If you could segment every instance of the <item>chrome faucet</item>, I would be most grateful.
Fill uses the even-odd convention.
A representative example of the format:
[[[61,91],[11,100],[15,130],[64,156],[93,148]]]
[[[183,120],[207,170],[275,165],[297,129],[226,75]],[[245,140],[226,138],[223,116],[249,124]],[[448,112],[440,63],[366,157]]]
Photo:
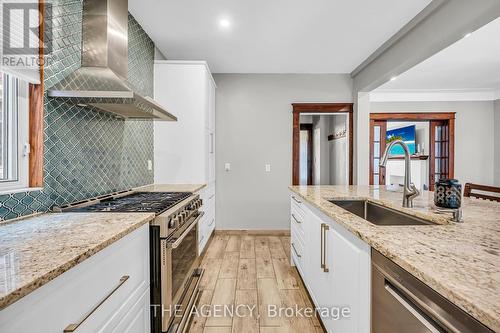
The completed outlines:
[[[405,155],[405,175],[404,179],[403,200],[403,207],[413,207],[413,199],[421,193],[419,191],[413,183],[411,183],[411,163],[410,152],[408,146],[401,140],[394,140],[388,144],[380,161],[379,166],[385,168],[386,166],[389,155],[389,152],[392,147],[398,144],[403,148]]]

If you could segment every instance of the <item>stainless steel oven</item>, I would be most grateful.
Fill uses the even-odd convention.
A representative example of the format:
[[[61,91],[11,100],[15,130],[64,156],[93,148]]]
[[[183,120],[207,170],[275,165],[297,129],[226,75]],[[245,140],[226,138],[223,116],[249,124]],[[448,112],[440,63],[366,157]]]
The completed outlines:
[[[203,212],[196,212],[182,226],[177,229],[166,239],[160,240],[161,258],[161,296],[163,308],[162,309],[162,331],[167,332],[178,333],[186,331],[191,309],[198,296],[198,288],[203,272],[198,266],[198,222],[203,214]]]

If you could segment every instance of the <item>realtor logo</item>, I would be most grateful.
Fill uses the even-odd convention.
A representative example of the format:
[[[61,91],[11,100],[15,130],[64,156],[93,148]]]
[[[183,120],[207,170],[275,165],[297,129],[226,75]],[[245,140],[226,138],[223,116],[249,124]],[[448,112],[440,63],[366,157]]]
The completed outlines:
[[[1,7],[3,23],[1,27],[2,41],[2,64],[9,66],[29,66],[39,55],[41,49],[44,56],[49,55],[52,51],[52,28],[50,19],[46,19],[52,17],[52,5],[48,3],[44,3],[42,14],[38,2],[24,2],[20,0],[15,2],[3,2]],[[40,28],[40,17],[44,17],[44,43],[40,38],[39,34]],[[16,64],[11,64],[16,61]]]

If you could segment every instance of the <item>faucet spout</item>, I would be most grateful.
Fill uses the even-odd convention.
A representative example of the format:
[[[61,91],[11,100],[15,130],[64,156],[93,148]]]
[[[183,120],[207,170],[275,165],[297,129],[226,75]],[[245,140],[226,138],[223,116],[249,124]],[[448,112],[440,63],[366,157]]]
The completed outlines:
[[[413,183],[411,183],[411,161],[410,152],[408,146],[401,140],[394,140],[387,145],[385,150],[380,160],[379,166],[385,168],[389,157],[389,152],[394,145],[399,145],[403,148],[405,157],[405,175],[404,179],[403,200],[403,207],[413,207],[413,199],[421,193],[419,191]]]

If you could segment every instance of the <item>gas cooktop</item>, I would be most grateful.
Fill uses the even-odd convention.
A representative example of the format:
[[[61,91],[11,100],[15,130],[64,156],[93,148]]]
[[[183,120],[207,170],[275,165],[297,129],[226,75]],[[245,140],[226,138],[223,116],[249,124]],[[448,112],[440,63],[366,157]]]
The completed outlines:
[[[189,192],[133,192],[131,194],[119,197],[112,197],[100,200],[95,203],[89,202],[89,205],[85,205],[72,208],[70,207],[63,210],[67,212],[150,212],[158,215],[169,209],[193,194]]]

